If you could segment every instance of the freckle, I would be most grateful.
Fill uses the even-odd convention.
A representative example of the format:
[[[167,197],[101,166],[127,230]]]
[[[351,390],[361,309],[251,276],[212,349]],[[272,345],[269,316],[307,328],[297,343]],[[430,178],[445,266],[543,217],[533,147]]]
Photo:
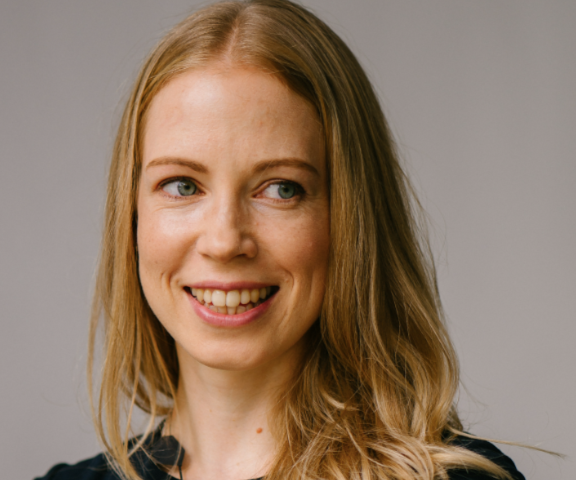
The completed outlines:
[[[262,433],[263,429],[262,428],[258,428],[256,431],[257,435],[258,434]]]

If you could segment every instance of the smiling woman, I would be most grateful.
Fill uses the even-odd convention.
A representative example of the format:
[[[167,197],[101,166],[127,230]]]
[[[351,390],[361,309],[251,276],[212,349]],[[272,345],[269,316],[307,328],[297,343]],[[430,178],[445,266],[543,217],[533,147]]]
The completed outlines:
[[[99,399],[94,406],[96,426],[106,453],[72,466],[56,465],[44,479],[157,479],[175,476],[184,479],[408,479],[522,479],[511,460],[489,443],[464,434],[453,402],[459,379],[456,358],[443,323],[434,270],[416,224],[408,182],[400,168],[386,122],[369,81],[348,47],[323,23],[305,9],[285,0],[255,0],[214,4],[190,16],[167,35],[146,61],[126,107],[117,138],[110,171],[103,247],[93,313],[89,370],[92,374],[96,328],[103,321],[105,353]],[[150,414],[145,434],[133,438],[130,427],[134,406]]]

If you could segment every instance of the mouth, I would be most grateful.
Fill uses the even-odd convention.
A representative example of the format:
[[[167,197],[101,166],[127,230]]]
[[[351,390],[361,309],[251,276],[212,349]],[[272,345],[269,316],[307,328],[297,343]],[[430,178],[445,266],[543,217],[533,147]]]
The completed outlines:
[[[263,288],[229,290],[229,291],[215,289],[186,287],[185,290],[194,297],[197,302],[215,312],[230,315],[236,315],[244,313],[260,305],[265,302],[278,292],[279,287],[275,286],[261,287]]]

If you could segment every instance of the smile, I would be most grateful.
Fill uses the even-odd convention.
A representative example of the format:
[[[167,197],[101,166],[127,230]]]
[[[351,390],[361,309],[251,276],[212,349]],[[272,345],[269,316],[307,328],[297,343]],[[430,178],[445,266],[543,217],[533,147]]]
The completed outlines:
[[[230,315],[242,314],[260,305],[274,295],[280,289],[274,285],[257,289],[240,289],[227,291],[215,289],[190,288],[186,288],[199,303],[213,311],[218,313]]]

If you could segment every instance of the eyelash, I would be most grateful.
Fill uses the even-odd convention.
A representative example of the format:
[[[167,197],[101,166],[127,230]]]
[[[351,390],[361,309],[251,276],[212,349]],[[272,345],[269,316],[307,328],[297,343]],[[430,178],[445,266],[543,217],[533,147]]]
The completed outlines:
[[[293,185],[296,189],[296,195],[292,198],[283,200],[268,198],[272,201],[282,203],[289,203],[294,201],[294,199],[302,199],[306,193],[305,189],[298,183],[293,181],[280,179],[268,181],[263,187],[259,188],[259,193],[264,192],[269,187],[273,185],[287,185],[285,184]],[[158,189],[161,190],[164,195],[174,200],[182,200],[187,198],[187,196],[175,196],[170,194],[164,190],[165,186],[171,183],[179,181],[189,181],[195,184],[198,191],[188,197],[194,197],[202,193],[198,183],[192,178],[184,176],[180,176],[167,179],[158,185]]]

